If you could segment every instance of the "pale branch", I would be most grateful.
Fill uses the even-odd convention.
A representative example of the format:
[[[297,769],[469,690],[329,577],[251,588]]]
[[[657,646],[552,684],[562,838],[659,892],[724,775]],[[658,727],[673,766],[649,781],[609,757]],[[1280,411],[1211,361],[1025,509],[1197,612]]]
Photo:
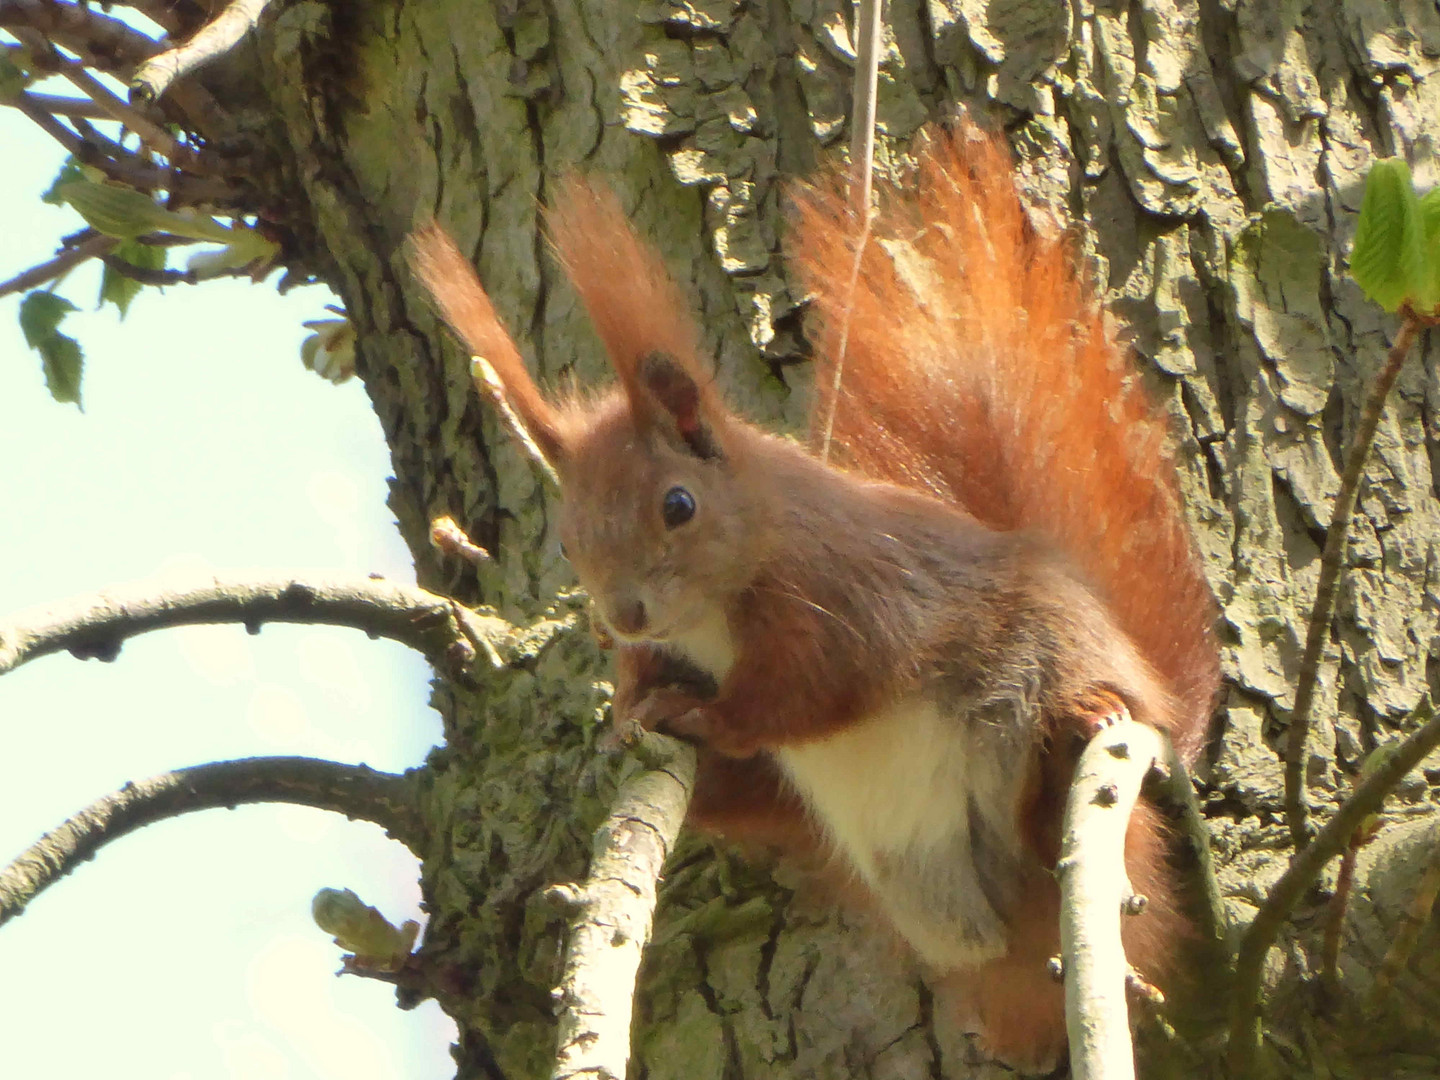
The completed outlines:
[[[0,297],[30,290],[62,276],[74,267],[94,257],[101,256],[115,246],[119,242],[113,238],[97,234],[90,236],[45,262],[29,269],[4,282],[0,282]]]
[[[103,14],[95,8],[57,0],[0,0],[0,31],[35,30],[51,42],[77,55],[85,64],[110,72],[125,75],[161,48],[158,43],[119,19]]]
[[[431,524],[430,539],[432,546],[444,554],[455,556],[476,565],[492,561],[490,553],[483,548],[475,544],[453,518],[448,515],[443,515],[432,520]]]
[[[184,44],[152,57],[137,70],[130,83],[132,98],[139,100],[156,100],[177,79],[199,66],[223,55],[235,46],[255,25],[270,0],[233,0],[216,18],[197,32]]]
[[[1130,816],[1147,773],[1164,757],[1164,738],[1154,729],[1127,718],[1099,730],[1081,755],[1067,800],[1057,873],[1061,891],[1061,939],[1071,1071],[1076,1080],[1121,1080],[1135,1076],[1126,990],[1130,975],[1121,937],[1121,922],[1125,911],[1134,902],[1125,863],[1125,838]]]
[[[1294,907],[1331,859],[1342,852],[1366,817],[1378,811],[1385,797],[1414,766],[1440,744],[1440,724],[1427,697],[1416,711],[1416,717],[1426,721],[1354,789],[1308,846],[1296,852],[1283,875],[1275,883],[1242,938],[1235,963],[1228,1051],[1231,1076],[1248,1076],[1261,1042],[1260,1005],[1264,960]]]
[[[558,474],[511,405],[506,395],[504,384],[488,360],[479,356],[472,356],[471,361],[472,380],[478,390],[489,399],[511,434],[554,487],[560,487]]]
[[[558,1008],[558,1052],[553,1077],[560,1080],[576,1077],[624,1077],[627,1071],[634,992],[643,949],[649,940],[660,875],[680,829],[694,785],[696,759],[693,747],[665,736],[647,732],[639,747],[643,768],[622,785],[609,816],[596,832],[589,876],[582,884],[553,886],[551,896],[579,909],[571,929],[561,983],[552,993]]]
[[[423,850],[424,824],[417,805],[415,782],[406,776],[380,772],[364,766],[300,757],[262,757],[212,763],[168,772],[138,783],[131,783],[97,801],[45,835],[0,872],[0,925],[21,914],[30,901],[110,842],[155,822],[197,811],[256,803],[289,803],[329,810],[382,826],[388,834],[419,854]]]
[[[1310,842],[1310,827],[1305,797],[1305,745],[1318,677],[1321,653],[1329,630],[1352,517],[1364,469],[1387,398],[1422,324],[1419,317],[1407,311],[1382,369],[1365,403],[1351,442],[1325,540],[1314,601],[1301,660],[1286,747],[1285,790],[1286,819],[1297,850]]]
[[[490,613],[469,610],[454,601],[418,588],[374,578],[346,577],[308,579],[284,578],[217,577],[187,582],[143,582],[21,612],[0,623],[0,676],[40,656],[66,649],[81,659],[115,660],[125,639],[150,630],[185,625],[238,622],[254,633],[267,621],[346,626],[394,640],[420,651],[442,669],[460,674],[471,672],[479,648],[496,668],[503,664],[496,646],[509,640],[511,625]]]

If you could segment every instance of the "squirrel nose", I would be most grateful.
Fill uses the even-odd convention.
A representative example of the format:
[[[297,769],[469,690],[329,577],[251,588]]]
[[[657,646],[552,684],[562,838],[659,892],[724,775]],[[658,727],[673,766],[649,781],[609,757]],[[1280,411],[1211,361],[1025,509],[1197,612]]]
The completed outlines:
[[[625,636],[636,636],[642,633],[647,625],[647,617],[643,601],[636,598],[611,605],[607,618],[613,631]]]

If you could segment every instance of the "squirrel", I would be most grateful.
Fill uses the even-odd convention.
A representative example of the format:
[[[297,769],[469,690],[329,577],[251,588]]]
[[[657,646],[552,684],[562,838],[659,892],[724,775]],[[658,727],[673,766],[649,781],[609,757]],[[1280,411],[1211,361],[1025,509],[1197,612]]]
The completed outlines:
[[[1065,1055],[1063,996],[1045,962],[1059,951],[1057,883],[1060,820],[1077,753],[1100,726],[1123,714],[1167,732],[1184,761],[1203,745],[1219,679],[1212,596],[1183,516],[1167,428],[1115,337],[1066,240],[1033,226],[1016,191],[1008,147],[967,124],[929,135],[910,186],[882,198],[866,240],[837,179],[798,191],[787,255],[808,293],[818,385],[809,447],[753,426],[728,408],[699,357],[695,327],[659,256],[636,236],[614,197],[578,179],[567,182],[546,218],[551,241],[611,359],[619,384],[602,393],[547,396],[536,387],[469,263],[437,225],[417,229],[410,250],[413,268],[469,351],[490,361],[513,408],[561,479],[561,544],[618,651],[614,716],[695,741],[702,761],[691,819],[730,834],[809,830],[843,861],[901,940],[957,995],[994,1055],[1024,1069],[1048,1068]],[[1144,916],[1125,920],[1128,960],[1152,982],[1163,976],[1184,926],[1159,813],[1142,802],[1126,837],[1131,886],[1150,900]],[[842,339],[846,358],[836,397],[833,374]]]

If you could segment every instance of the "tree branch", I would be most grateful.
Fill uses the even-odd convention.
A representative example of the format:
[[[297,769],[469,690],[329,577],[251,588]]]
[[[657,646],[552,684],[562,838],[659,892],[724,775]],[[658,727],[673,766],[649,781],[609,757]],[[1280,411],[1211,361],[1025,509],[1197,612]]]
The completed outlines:
[[[696,759],[693,747],[668,737],[647,732],[639,745],[642,758],[649,758],[648,767],[630,778],[620,789],[612,813],[596,832],[589,876],[582,885],[554,885],[551,895],[581,909],[571,930],[562,980],[553,995],[559,1007],[558,1055],[553,1077],[558,1080],[574,1077],[625,1077],[630,1051],[630,1034],[635,984],[643,948],[649,940],[660,874],[684,819],[695,778]]]
[[[116,156],[107,153],[105,148],[76,133],[38,106],[29,93],[20,92],[4,103],[19,110],[81,162],[102,169],[109,177],[144,191],[162,189],[170,192],[183,202],[195,202],[233,205],[239,196],[220,179],[189,176],[179,170],[155,166],[115,146]],[[84,119],[75,117],[76,124],[84,124]]]
[[[181,584],[146,582],[23,611],[0,625],[0,676],[35,658],[64,649],[82,659],[115,660],[125,639],[150,630],[183,625],[238,622],[255,634],[265,621],[348,626],[399,642],[421,652],[442,669],[468,675],[480,649],[495,667],[504,664],[496,648],[509,643],[514,627],[490,613],[468,609],[453,601],[421,589],[372,578],[280,579],[215,578]]]
[[[155,100],[177,79],[191,70],[228,52],[254,27],[269,0],[234,0],[210,23],[201,29],[186,43],[151,58],[136,72],[130,83],[132,98],[139,100]]]
[[[1155,729],[1127,718],[1100,730],[1081,754],[1067,800],[1057,873],[1061,890],[1061,932],[1067,1029],[1070,1043],[1071,1070],[1075,1080],[1123,1080],[1135,1077],[1127,999],[1128,968],[1121,938],[1122,914],[1133,895],[1125,865],[1125,834],[1145,776],[1164,753],[1163,738]]]
[[[31,289],[55,279],[86,260],[106,253],[119,242],[113,238],[97,234],[91,236],[47,261],[19,274],[5,282],[0,282],[0,297]]]
[[[263,757],[213,763],[170,772],[122,788],[98,800],[40,839],[0,873],[0,926],[22,913],[29,902],[105,845],[146,825],[195,811],[264,802],[294,803],[342,813],[350,818],[374,822],[417,854],[423,849],[424,825],[416,804],[415,784],[406,776],[378,772],[367,767],[301,757]]]
[[[1298,677],[1295,700],[1287,738],[1285,781],[1286,816],[1293,842],[1298,850],[1309,843],[1310,826],[1305,802],[1304,749],[1318,676],[1320,656],[1333,614],[1337,586],[1364,467],[1390,390],[1404,363],[1422,321],[1415,314],[1407,311],[1382,369],[1364,405],[1350,447],[1325,542],[1317,586]]]
[[[1373,773],[1359,784],[1308,846],[1294,855],[1284,874],[1275,884],[1244,935],[1236,959],[1228,1053],[1231,1076],[1248,1077],[1261,1041],[1259,1010],[1264,960],[1296,903],[1317,878],[1330,859],[1340,854],[1367,816],[1378,811],[1386,795],[1415,765],[1440,743],[1440,717],[1435,717],[1428,696],[1417,710],[1417,717],[1426,721]]]
[[[228,278],[255,277],[254,262],[240,267],[214,267],[205,270],[187,269],[157,269],[141,267],[117,255],[107,253],[99,256],[103,263],[118,274],[142,284],[162,287],[180,284],[197,284],[206,281]]]
[[[104,14],[93,8],[56,0],[0,0],[0,30],[34,29],[50,41],[76,54],[89,66],[124,75],[160,49],[157,42],[120,20]]]

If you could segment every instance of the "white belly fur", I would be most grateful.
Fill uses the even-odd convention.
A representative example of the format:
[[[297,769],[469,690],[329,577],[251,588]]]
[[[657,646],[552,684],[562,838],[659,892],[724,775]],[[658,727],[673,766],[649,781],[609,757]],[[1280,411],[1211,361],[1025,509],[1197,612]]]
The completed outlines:
[[[891,921],[925,962],[942,969],[969,967],[1000,956],[1005,952],[1005,926],[982,890],[972,851],[972,807],[980,807],[988,834],[1017,850],[1013,816],[1020,761],[1009,771],[1001,766],[1007,760],[1001,732],[984,724],[968,724],[923,700],[902,703],[823,740],[782,748],[775,755],[837,847],[879,899]]]
[[[1001,728],[982,722],[966,723],[926,699],[901,703],[822,740],[780,748],[774,754],[832,843],[879,899],[891,923],[925,962],[941,970],[971,967],[1005,954],[1005,925],[983,892],[972,849],[971,806],[984,814],[986,835],[1012,851],[1020,849],[1013,819],[1023,755]],[[670,645],[722,681],[736,660],[735,644],[724,612],[718,609],[671,639]],[[985,872],[996,872],[992,856]]]

